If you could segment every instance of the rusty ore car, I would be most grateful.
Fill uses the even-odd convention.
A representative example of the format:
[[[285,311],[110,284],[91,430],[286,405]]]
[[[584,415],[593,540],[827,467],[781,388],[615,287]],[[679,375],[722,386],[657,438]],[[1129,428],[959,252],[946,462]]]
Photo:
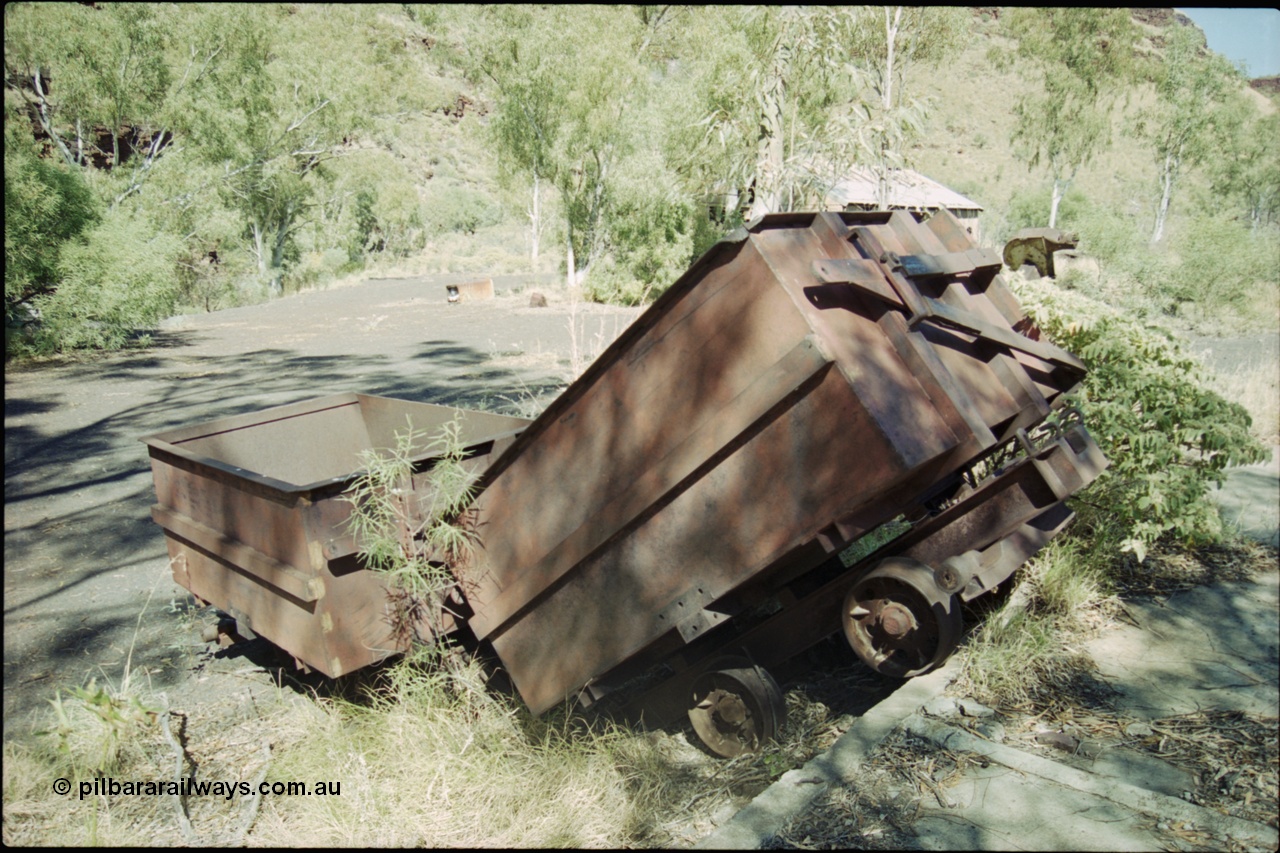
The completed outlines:
[[[344,497],[361,473],[361,450],[390,447],[407,420],[427,434],[457,416],[476,497],[469,511],[477,546],[450,566],[459,586],[430,629],[488,645],[534,714],[571,698],[587,707],[612,694],[659,717],[685,712],[707,747],[726,757],[757,748],[783,721],[782,693],[768,671],[838,631],[861,660],[880,673],[906,678],[934,669],[952,652],[961,634],[960,603],[991,591],[1072,520],[1064,500],[1097,477],[1107,463],[1064,397],[1086,374],[1082,361],[1041,338],[1001,279],[1001,256],[974,246],[956,220],[944,211],[925,220],[897,211],[877,213],[789,213],[762,217],[710,249],[534,421],[348,393],[174,430],[147,438],[157,498],[152,517],[163,527],[177,583],[234,618],[239,634],[265,636],[304,665],[336,678],[404,650],[414,638],[396,626],[396,591],[363,564]],[[414,457],[413,497],[428,505],[433,452],[424,446]]]

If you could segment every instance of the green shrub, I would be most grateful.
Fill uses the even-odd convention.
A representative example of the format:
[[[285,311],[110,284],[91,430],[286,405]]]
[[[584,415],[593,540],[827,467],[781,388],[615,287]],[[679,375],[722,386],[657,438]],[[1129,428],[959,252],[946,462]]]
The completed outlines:
[[[609,254],[595,263],[591,268],[584,285],[587,298],[595,302],[624,305],[638,305],[648,299],[652,288],[635,277],[626,266],[619,264],[613,255]]]
[[[1274,229],[1253,230],[1244,223],[1221,215],[1175,220],[1163,242],[1153,245],[1150,241],[1150,223],[1147,218],[1118,211],[1114,206],[1095,205],[1073,190],[1064,201],[1059,222],[1080,237],[1079,249],[1099,262],[1104,283],[1102,290],[1083,285],[1085,292],[1134,314],[1193,315],[1201,319],[1242,319],[1273,322],[1280,289],[1280,238]],[[1042,199],[1035,193],[1015,197],[1004,229],[1010,233],[1034,218]],[[1059,283],[1080,287],[1085,282],[1067,277]]]
[[[439,637],[439,622],[447,595],[456,585],[450,568],[469,564],[478,538],[467,510],[475,492],[468,469],[462,465],[466,447],[461,434],[463,414],[459,412],[431,438],[410,424],[394,435],[395,446],[361,451],[360,460],[365,472],[342,497],[353,506],[348,525],[360,548],[361,559],[370,569],[383,575],[392,587],[397,611],[391,615],[397,632],[411,637],[416,617],[421,613],[435,635],[426,641]],[[413,492],[414,458],[425,452],[435,457],[426,477],[425,496]]]
[[[997,230],[1003,233],[993,235],[1001,244],[1011,238],[1016,231],[1025,228],[1047,226],[1051,206],[1051,188],[1047,186],[1014,194],[1006,208],[1004,227]],[[1059,204],[1057,227],[1069,230],[1076,227],[1075,223],[1088,204],[1083,194],[1077,189],[1070,189]]]
[[[1203,216],[1178,223],[1168,239],[1178,255],[1178,262],[1162,290],[1171,308],[1187,303],[1195,303],[1210,314],[1230,313],[1256,316],[1274,324],[1276,295],[1280,288],[1280,237],[1274,229],[1253,230],[1240,221],[1220,216]]]
[[[499,223],[502,219],[502,210],[488,195],[465,185],[450,181],[432,182],[428,201],[424,203],[422,215],[427,232],[433,235],[455,232],[474,234],[477,229]]]
[[[1138,217],[1120,212],[1110,205],[1095,205],[1084,202],[1073,214],[1071,227],[1080,238],[1080,249],[1111,267],[1120,267],[1127,270],[1133,268],[1130,257],[1136,249],[1146,252],[1148,248],[1149,228]]]
[[[1009,284],[1045,334],[1086,362],[1090,373],[1070,401],[1082,409],[1089,429],[1112,464],[1082,496],[1082,507],[1095,514],[1091,528],[1143,559],[1147,547],[1166,532],[1188,543],[1212,541],[1223,533],[1216,509],[1206,496],[1209,486],[1223,482],[1227,466],[1262,462],[1267,451],[1249,433],[1250,417],[1242,406],[1229,402],[1203,385],[1200,364],[1183,352],[1170,333],[1155,326],[1138,324],[1098,301],[1059,288],[1049,281],[1025,281],[1014,275]]]
[[[52,352],[80,348],[115,348],[122,346],[132,331],[151,326],[172,311],[180,285],[174,264],[185,248],[180,238],[157,229],[154,224],[119,209],[110,212],[81,239],[65,245],[59,256],[57,271],[60,278],[55,292],[32,300],[41,313],[41,324],[35,339],[37,351]]]
[[[28,321],[36,298],[52,292],[57,287],[59,257],[64,247],[100,219],[99,205],[81,174],[55,163],[37,158],[26,140],[18,139],[14,133],[6,132],[4,157],[5,237],[5,291],[6,325],[21,325]],[[6,131],[17,125],[6,117]]]
[[[588,296],[597,301],[633,305],[648,301],[659,295],[687,270],[701,242],[710,245],[715,239],[706,226],[698,221],[695,206],[686,199],[650,186],[633,181],[623,184],[609,220],[609,255],[594,266],[587,282]]]

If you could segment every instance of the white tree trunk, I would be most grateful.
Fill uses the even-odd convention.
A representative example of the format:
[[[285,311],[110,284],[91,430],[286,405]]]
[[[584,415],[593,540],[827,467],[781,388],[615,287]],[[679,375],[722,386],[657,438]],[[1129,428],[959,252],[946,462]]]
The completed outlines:
[[[256,221],[251,223],[253,239],[253,251],[257,260],[257,263],[260,276],[265,277],[267,270],[267,262],[264,243],[264,233],[261,225]]]
[[[886,57],[882,82],[882,105],[884,112],[884,121],[888,122],[892,110],[894,69],[896,50],[896,37],[900,28],[902,6],[894,8],[892,19],[889,7],[884,7],[886,47]],[[880,137],[878,156],[874,169],[877,178],[876,197],[876,207],[880,210],[887,210],[889,206],[891,168],[889,164],[889,138],[887,132]]]
[[[1048,228],[1056,227],[1056,221],[1060,204],[1065,192],[1066,187],[1062,181],[1055,179],[1053,186],[1050,216],[1049,215]]]
[[[1171,154],[1166,156],[1161,172],[1161,179],[1162,197],[1158,208],[1151,241],[1152,244],[1159,242],[1162,238],[1171,199],[1172,190],[1178,168],[1178,159]]]
[[[576,263],[572,243],[572,235],[571,230],[566,242],[567,252],[567,285],[571,293],[576,288],[577,284]]]
[[[886,44],[887,50],[883,89],[883,107],[887,112],[892,106],[893,71],[894,67],[896,36],[899,29],[902,11],[902,6],[895,7],[893,19],[891,23],[889,6],[884,8],[886,31]]]
[[[534,178],[533,197],[532,204],[529,214],[531,222],[531,260],[532,266],[536,270],[539,254],[540,231],[542,227],[540,211],[540,195],[539,178],[535,171]]]

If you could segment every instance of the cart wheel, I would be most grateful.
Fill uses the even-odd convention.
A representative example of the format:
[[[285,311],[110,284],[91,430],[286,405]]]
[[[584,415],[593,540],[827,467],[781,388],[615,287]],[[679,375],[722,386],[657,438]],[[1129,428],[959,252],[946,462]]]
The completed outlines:
[[[769,673],[745,660],[736,658],[719,661],[713,666],[724,667],[703,674],[694,682],[692,700],[688,713],[696,733],[707,747],[720,756],[730,758],[746,752],[754,752],[775,735],[785,719],[785,704],[781,689]]]
[[[846,596],[842,622],[847,641],[860,658],[877,672],[894,677],[907,678],[922,674],[940,665],[957,646],[962,630],[962,616],[953,596],[938,588],[933,570],[918,561],[905,558],[888,558],[852,586]]]

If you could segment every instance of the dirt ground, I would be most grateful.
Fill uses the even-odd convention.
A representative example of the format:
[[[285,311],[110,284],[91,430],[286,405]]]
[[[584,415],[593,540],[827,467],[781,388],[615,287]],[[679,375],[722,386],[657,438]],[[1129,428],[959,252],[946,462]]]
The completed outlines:
[[[540,396],[557,393],[575,367],[581,367],[639,314],[639,310],[578,303],[576,307],[552,290],[548,308],[529,308],[528,277],[497,278],[495,300],[448,305],[444,285],[460,280],[458,275],[405,280],[384,280],[308,293],[270,303],[166,321],[148,349],[5,370],[4,737],[31,731],[35,712],[45,711],[56,690],[81,685],[90,677],[118,685],[125,672],[177,697],[194,691],[218,698],[271,686],[246,677],[195,679],[192,660],[202,649],[187,594],[171,580],[161,529],[149,519],[153,495],[148,456],[141,437],[185,425],[345,391],[516,413],[529,412]],[[228,672],[251,668],[241,662]]]

